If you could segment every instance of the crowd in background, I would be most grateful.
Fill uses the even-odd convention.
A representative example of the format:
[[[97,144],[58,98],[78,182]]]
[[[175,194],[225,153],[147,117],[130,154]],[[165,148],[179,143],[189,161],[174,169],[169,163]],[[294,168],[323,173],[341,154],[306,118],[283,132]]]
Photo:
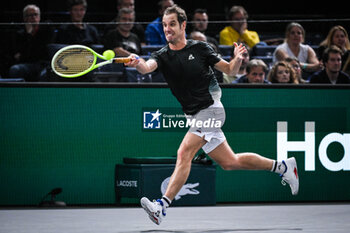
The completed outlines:
[[[227,24],[218,29],[217,33],[209,33],[207,29],[210,21],[207,10],[198,8],[192,12],[186,12],[191,23],[187,25],[187,39],[206,41],[221,56],[228,61],[233,59],[234,50],[233,42],[242,43],[248,48],[239,71],[235,77],[216,72],[219,82],[226,83],[283,83],[298,84],[313,83],[346,84],[350,83],[350,43],[347,31],[342,25],[336,25],[330,28],[328,34],[321,43],[312,45],[305,43],[306,32],[301,24],[296,22],[290,22],[286,28],[283,40],[261,40],[259,36],[265,32],[258,32],[248,29],[248,11],[242,6],[233,5],[227,15]],[[80,44],[94,47],[101,52],[108,49],[114,50],[117,56],[125,57],[133,53],[144,55],[145,59],[150,54],[146,50],[147,46],[154,46],[158,49],[167,44],[162,25],[162,15],[165,9],[174,4],[174,0],[160,0],[157,5],[159,15],[147,25],[137,24],[135,0],[118,0],[116,17],[102,28],[83,22],[88,8],[87,0],[67,0],[67,8],[71,22],[59,26],[51,24],[41,24],[41,14],[40,7],[32,4],[23,7],[23,22],[25,23],[21,29],[9,35],[9,43],[2,45],[1,51],[3,55],[0,69],[1,79],[21,80],[31,82],[69,81],[58,77],[50,70],[50,60],[52,56],[52,48],[58,49],[49,45],[55,44],[59,45]],[[163,81],[161,74],[156,73],[148,75],[148,79],[121,65],[112,67],[105,67],[103,71],[108,71],[112,75],[116,71],[122,74],[118,81],[128,82],[153,81]],[[93,73],[73,81],[98,81]],[[266,52],[261,57],[258,51],[273,47],[273,51]]]

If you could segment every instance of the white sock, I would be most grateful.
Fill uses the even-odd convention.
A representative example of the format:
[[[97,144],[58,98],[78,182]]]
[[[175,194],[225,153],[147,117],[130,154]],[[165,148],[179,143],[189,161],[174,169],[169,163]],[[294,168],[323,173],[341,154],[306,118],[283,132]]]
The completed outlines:
[[[280,161],[274,161],[273,167],[272,167],[271,171],[279,174],[283,174],[285,172],[286,168],[285,164]]]
[[[168,208],[170,206],[171,202],[171,201],[168,197],[164,196],[161,198],[161,199],[163,203],[165,208]]]

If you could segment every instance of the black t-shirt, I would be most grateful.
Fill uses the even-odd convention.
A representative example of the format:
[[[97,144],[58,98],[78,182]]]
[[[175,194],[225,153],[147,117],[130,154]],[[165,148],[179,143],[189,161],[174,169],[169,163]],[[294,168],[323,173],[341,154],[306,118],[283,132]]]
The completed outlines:
[[[187,40],[187,44],[182,50],[171,50],[168,45],[157,51],[152,54],[150,59],[154,59],[158,63],[158,68],[163,74],[173,94],[181,104],[184,112],[189,115],[194,115],[199,111],[208,107],[214,102],[209,89],[212,84],[213,86],[213,79],[217,85],[214,73],[211,67],[221,60],[211,47],[205,42],[191,40]]]
[[[324,70],[316,72],[309,77],[309,82],[312,83],[327,84],[331,84],[331,82],[327,74],[325,68]],[[337,79],[336,84],[349,84],[350,82],[350,77],[345,73],[341,71],[340,71]]]
[[[17,31],[11,41],[9,48],[7,48],[11,50],[11,58],[13,58],[14,54],[19,53],[21,54],[19,61],[12,61],[15,63],[22,63],[43,61],[48,60],[47,48],[47,44],[52,43],[53,41],[54,33],[53,29],[45,25],[40,25],[39,29],[35,35],[29,34],[23,29]]]
[[[70,24],[71,25],[64,25],[58,30],[57,34],[56,43],[67,44],[81,44],[85,45],[98,44],[100,43],[100,40],[99,35],[97,30],[94,26],[86,24],[84,24],[84,28],[82,29]]]
[[[130,33],[128,37],[125,37],[121,35],[117,29],[116,29],[109,31],[105,36],[103,42],[104,40],[104,48],[107,49],[112,49],[112,50],[117,47],[121,47],[126,50],[132,53],[140,54],[142,53],[141,48],[141,43],[137,35],[133,33]]]

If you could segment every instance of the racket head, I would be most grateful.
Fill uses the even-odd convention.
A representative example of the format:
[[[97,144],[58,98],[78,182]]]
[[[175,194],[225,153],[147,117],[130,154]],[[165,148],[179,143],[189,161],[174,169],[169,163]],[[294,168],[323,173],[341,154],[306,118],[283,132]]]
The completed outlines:
[[[57,51],[53,58],[51,62],[51,66],[54,72],[58,75],[65,78],[74,78],[79,77],[85,74],[94,69],[97,59],[97,54],[90,48],[86,46],[80,45],[71,45],[63,48]]]

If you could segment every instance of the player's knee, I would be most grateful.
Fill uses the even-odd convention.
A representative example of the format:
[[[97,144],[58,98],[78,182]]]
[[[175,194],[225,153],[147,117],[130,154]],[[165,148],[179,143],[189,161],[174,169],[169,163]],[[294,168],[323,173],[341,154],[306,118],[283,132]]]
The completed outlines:
[[[190,148],[182,147],[180,147],[177,152],[177,162],[180,163],[190,163],[192,160],[192,150],[191,152]]]
[[[226,162],[228,163],[220,164],[220,165],[222,169],[227,171],[232,170],[236,170],[237,168],[237,166],[231,162]]]
[[[235,170],[240,169],[239,161],[236,155],[232,156],[229,160],[226,160],[220,163],[219,164],[223,170]]]
[[[220,164],[220,167],[224,170],[229,171],[227,170],[232,170],[231,167],[231,165],[227,163],[223,164]]]

